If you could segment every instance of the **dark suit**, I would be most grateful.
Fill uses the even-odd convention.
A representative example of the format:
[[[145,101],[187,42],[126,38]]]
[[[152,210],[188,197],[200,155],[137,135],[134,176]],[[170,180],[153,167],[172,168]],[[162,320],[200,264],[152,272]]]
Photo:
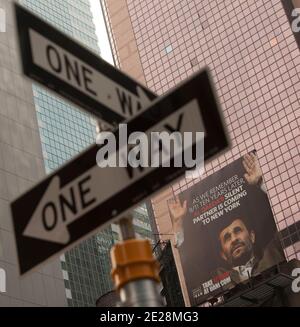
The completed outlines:
[[[265,247],[264,252],[255,256],[252,269],[251,276],[256,276],[275,265],[284,261],[285,261],[285,257],[279,241],[277,236]],[[214,275],[215,276],[221,275],[224,273],[229,271],[231,280],[231,284],[228,284],[224,289],[232,288],[237,284],[241,282],[240,276],[237,270],[234,269],[218,268]]]

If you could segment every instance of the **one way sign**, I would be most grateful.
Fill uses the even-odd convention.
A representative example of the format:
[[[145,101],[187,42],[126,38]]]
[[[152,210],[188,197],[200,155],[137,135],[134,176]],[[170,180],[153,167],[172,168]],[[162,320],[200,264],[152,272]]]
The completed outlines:
[[[177,155],[183,156],[183,151],[172,156],[170,167],[112,167],[100,168],[96,163],[97,154],[101,147],[93,145],[13,202],[11,206],[21,275],[25,273],[55,255],[66,250],[106,225],[119,218],[139,203],[155,193],[181,176],[187,169],[185,165],[178,167],[174,164]],[[228,140],[222,122],[210,81],[208,73],[205,69],[166,95],[156,100],[145,110],[128,122],[127,129],[128,136],[134,132],[141,131],[148,135],[152,132],[175,131],[180,133],[201,131],[205,133],[204,146],[204,156],[206,161],[227,148]],[[196,150],[196,141],[188,146],[192,152]],[[120,130],[113,132],[118,141]],[[122,146],[118,145],[117,152],[122,151]]]
[[[17,4],[15,5],[22,64],[24,74],[43,85],[56,92],[65,98],[112,126],[132,117],[151,102],[156,96],[155,94],[122,72],[118,70],[73,40]]]

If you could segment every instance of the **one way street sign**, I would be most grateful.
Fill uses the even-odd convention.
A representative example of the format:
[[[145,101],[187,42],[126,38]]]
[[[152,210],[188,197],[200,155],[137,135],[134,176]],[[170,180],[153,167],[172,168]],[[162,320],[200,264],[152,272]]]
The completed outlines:
[[[136,114],[154,99],[156,95],[133,79],[115,68],[70,38],[25,9],[16,4],[16,16],[23,71],[25,75],[54,91],[112,126],[130,118]]]
[[[96,159],[97,153],[101,147],[93,145],[13,202],[11,206],[21,275],[25,273],[55,255],[66,250],[106,225],[121,217],[136,205],[178,178],[187,170],[186,166],[174,167],[175,157],[172,157],[170,167],[111,167],[101,168],[97,166]],[[205,141],[204,156],[206,161],[227,148],[228,142],[210,81],[208,72],[204,70],[162,97],[156,100],[145,110],[128,122],[127,129],[127,135],[137,131],[142,131],[148,135],[152,132],[177,131],[182,134],[186,132],[205,132]],[[119,129],[113,132],[117,141],[119,138]],[[197,150],[195,141],[190,147],[193,151]],[[182,151],[179,156],[184,156]]]

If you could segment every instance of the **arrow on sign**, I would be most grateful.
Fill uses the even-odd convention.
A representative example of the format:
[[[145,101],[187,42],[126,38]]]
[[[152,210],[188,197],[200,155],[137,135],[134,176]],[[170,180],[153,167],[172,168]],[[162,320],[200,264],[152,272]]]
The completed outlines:
[[[67,226],[83,214],[86,208],[91,209],[96,202],[95,198],[87,198],[91,190],[87,188],[87,184],[93,176],[92,175],[82,179],[77,183],[72,182],[61,189],[60,186],[60,180],[58,176],[54,176],[40,202],[39,203],[23,233],[24,236],[31,237],[56,243],[63,244],[67,244],[70,240],[70,235]]]
[[[32,215],[23,233],[24,237],[25,236],[60,244],[67,244],[70,240],[70,234],[68,228],[70,224],[85,214],[98,206],[106,200],[141,178],[157,168],[149,166],[142,169],[132,169],[132,167],[113,167],[99,168],[95,162],[94,166],[86,171],[81,175],[62,187],[61,188],[59,176],[55,175],[50,181],[42,197]],[[205,131],[196,99],[194,99],[169,116],[151,128],[146,134],[151,141],[150,133],[153,131],[159,132],[172,130],[181,133],[182,137],[185,132],[192,132],[196,133],[198,129]],[[173,157],[182,156],[182,152],[190,148],[193,144],[188,142],[184,142],[178,146],[175,147]],[[127,144],[109,155],[113,156],[128,152]],[[163,148],[156,147],[157,158],[161,156]],[[195,141],[200,143],[203,138],[196,138]],[[123,133],[119,137],[123,138]],[[203,155],[197,159],[203,158]]]

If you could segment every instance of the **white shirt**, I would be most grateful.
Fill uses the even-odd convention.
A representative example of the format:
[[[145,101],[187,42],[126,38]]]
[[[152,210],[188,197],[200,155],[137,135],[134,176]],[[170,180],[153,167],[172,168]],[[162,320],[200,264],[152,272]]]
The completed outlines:
[[[241,281],[243,281],[247,280],[251,276],[254,263],[254,257],[253,257],[244,265],[233,267],[233,269],[237,271],[239,274]]]

